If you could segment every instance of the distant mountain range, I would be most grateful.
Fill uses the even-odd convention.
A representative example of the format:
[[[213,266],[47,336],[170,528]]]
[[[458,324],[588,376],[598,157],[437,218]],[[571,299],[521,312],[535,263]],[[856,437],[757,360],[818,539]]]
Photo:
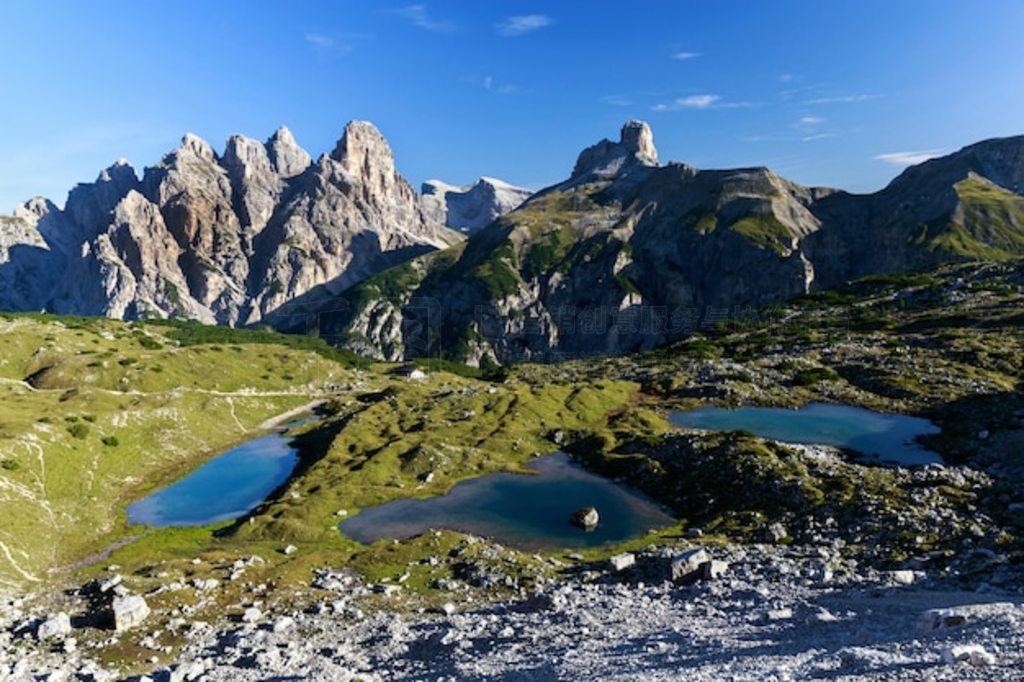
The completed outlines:
[[[370,355],[391,360],[420,356],[439,356],[470,363],[553,360],[591,354],[616,354],[654,346],[686,335],[703,326],[863,275],[916,270],[946,261],[1007,258],[1024,253],[1024,137],[988,140],[908,169],[883,190],[869,196],[798,185],[764,168],[702,171],[682,163],[659,164],[650,128],[633,120],[623,127],[619,141],[604,140],[581,152],[569,179],[532,196],[521,206],[452,248],[427,254],[372,277],[336,297],[293,311],[296,320],[336,343]]]
[[[222,155],[192,134],[141,177],[123,160],[103,171],[96,182],[74,187],[62,211],[45,199],[32,199],[0,221],[0,310],[37,310],[117,317],[178,316],[231,325],[265,324],[289,331],[319,333],[334,343],[386,360],[438,355],[474,364],[627,352],[673,340],[713,321],[864,275],[914,270],[945,261],[1007,258],[1024,253],[1024,137],[988,140],[910,168],[882,190],[869,196],[798,185],[764,168],[702,171],[682,163],[660,164],[649,126],[630,120],[617,141],[603,140],[581,153],[568,180],[533,194],[488,177],[464,188],[430,180],[420,196],[396,171],[389,145],[371,123],[351,122],[333,151],[313,161],[284,127],[264,143],[241,136],[231,136]]]
[[[314,161],[283,126],[265,143],[239,135],[231,136],[220,156],[208,143],[191,134],[140,178],[124,159],[101,172],[95,183],[77,185],[70,193],[63,211],[44,198],[35,198],[18,207],[12,217],[0,216],[0,309],[98,315],[129,319],[147,316],[176,316],[229,325],[255,324],[287,302],[320,285],[333,294],[375,273],[411,257],[458,243],[464,236],[445,227],[445,221],[471,230],[521,202],[524,191],[489,179],[466,191],[450,189],[446,207],[422,199],[395,168],[390,147],[374,126],[365,122],[350,122],[333,151]]]

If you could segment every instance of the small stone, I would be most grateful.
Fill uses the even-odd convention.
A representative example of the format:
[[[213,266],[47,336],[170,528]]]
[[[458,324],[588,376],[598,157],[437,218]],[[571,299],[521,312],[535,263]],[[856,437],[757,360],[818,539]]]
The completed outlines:
[[[635,555],[631,553],[620,553],[609,558],[609,565],[612,570],[618,572],[635,565],[636,561]]]
[[[898,585],[902,585],[906,586],[914,584],[916,578],[914,572],[910,570],[897,570],[895,571],[888,572],[888,576],[891,582]]]
[[[207,579],[197,579],[193,581],[193,585],[197,590],[204,591],[209,591],[217,588],[220,584],[218,580],[213,578]]]
[[[456,606],[451,602],[447,602],[439,609],[444,615],[449,616],[454,615],[457,610]]]
[[[101,593],[106,593],[121,585],[123,578],[121,575],[115,575],[100,581],[98,588]]]
[[[340,517],[347,517],[349,512],[345,509],[339,509],[339,510],[335,512],[335,516]]]
[[[830,583],[833,577],[833,571],[826,561],[818,559],[811,562],[808,571],[808,576],[814,581],[822,583]]]
[[[250,607],[245,610],[241,618],[243,623],[256,623],[262,618],[262,612],[258,608]]]
[[[71,633],[72,629],[70,618],[66,612],[60,612],[51,615],[42,623],[38,627],[36,633],[38,640],[44,640],[59,637],[63,637]]]
[[[977,667],[987,667],[995,665],[996,661],[995,657],[981,646],[976,644],[967,644],[963,645],[954,645],[943,649],[941,653],[944,662],[948,664],[953,664],[965,661],[971,665]]]
[[[293,545],[288,545],[282,550],[285,555],[291,555],[297,552],[298,548]]]
[[[967,620],[966,616],[962,613],[954,610],[944,609],[930,609],[923,613],[919,622],[919,629],[925,632],[938,629],[946,629],[958,627],[966,624]]]
[[[789,537],[788,531],[784,525],[780,523],[773,523],[763,529],[762,536],[767,543],[777,544]]]
[[[382,594],[386,597],[389,597],[395,595],[401,591],[401,586],[393,584],[385,584],[383,585],[378,585],[375,589],[378,593]]]
[[[702,563],[700,567],[701,571],[701,576],[703,580],[715,580],[721,577],[727,573],[729,568],[728,562],[712,559],[712,560]]]
[[[819,608],[819,610],[812,614],[808,619],[809,622],[816,623],[828,623],[837,622],[839,619],[831,612],[824,608]]]
[[[780,609],[770,610],[765,615],[765,619],[770,622],[774,622],[793,619],[793,611],[789,608],[782,608]]]
[[[294,626],[295,622],[294,619],[288,616],[282,616],[274,621],[272,628],[274,633],[280,633],[290,629]]]

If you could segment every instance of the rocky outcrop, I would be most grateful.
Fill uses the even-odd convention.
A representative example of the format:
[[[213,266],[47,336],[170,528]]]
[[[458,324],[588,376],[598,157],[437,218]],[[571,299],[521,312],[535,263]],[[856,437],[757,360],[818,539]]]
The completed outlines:
[[[721,322],[753,315],[767,306],[864,275],[912,270],[950,260],[999,259],[1024,253],[1024,197],[1019,193],[1024,170],[1024,137],[987,141],[907,170],[887,188],[873,195],[853,195],[831,189],[803,187],[764,168],[700,170],[679,162],[660,165],[647,124],[631,121],[623,127],[618,143],[604,140],[581,152],[569,179],[532,195],[522,206],[471,236],[466,245],[410,263],[381,277],[391,285],[377,288],[369,281],[331,302],[330,341],[389,360],[440,355],[480,366],[489,362],[548,361],[599,354],[617,354],[653,347]]]
[[[646,122],[632,120],[625,123],[620,133],[620,139],[618,143],[605,139],[586,149],[580,154],[573,170],[571,178],[576,179],[587,176],[602,178],[612,177],[631,165],[658,166],[658,155],[654,144],[652,131]]]
[[[36,310],[126,318],[177,316],[230,325],[257,323],[275,314],[287,320],[283,305],[320,287],[333,295],[371,274],[425,252],[449,246],[460,238],[422,210],[416,191],[397,172],[388,143],[371,123],[351,122],[333,152],[313,162],[285,127],[264,143],[238,134],[229,138],[222,156],[198,136],[186,134],[180,146],[139,176],[124,159],[102,172],[95,183],[79,185],[70,192],[64,211],[42,198],[31,200],[0,221],[0,310]]]
[[[531,195],[531,191],[523,188],[514,186],[494,178],[483,177],[471,185],[457,186],[450,185],[438,180],[429,180],[421,186],[422,201],[424,208],[431,217],[453,229],[471,234],[485,227],[498,218],[517,208]]]

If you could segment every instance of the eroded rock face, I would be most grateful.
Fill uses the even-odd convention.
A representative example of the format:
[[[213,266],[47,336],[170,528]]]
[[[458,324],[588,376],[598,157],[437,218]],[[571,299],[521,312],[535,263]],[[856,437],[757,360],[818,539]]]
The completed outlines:
[[[213,323],[237,325],[261,321],[287,303],[321,286],[333,294],[373,273],[423,253],[453,244],[460,238],[425,212],[415,191],[396,170],[389,144],[371,123],[350,122],[332,154],[314,162],[284,127],[264,143],[238,134],[228,139],[223,156],[201,138],[187,133],[180,146],[144,172],[142,180],[124,159],[101,172],[96,182],[75,187],[63,211],[43,199],[34,199],[0,221],[0,309],[99,315],[131,319],[143,316],[181,316]]]
[[[619,142],[604,140],[582,151],[570,179],[536,193],[515,210],[471,236],[464,249],[426,256],[404,265],[402,273],[383,273],[393,284],[385,293],[367,284],[332,301],[331,341],[390,360],[440,354],[477,366],[491,362],[545,361],[637,351],[682,338],[707,326],[756,314],[767,306],[866,275],[921,269],[947,261],[1024,256],[1024,198],[1017,189],[1024,174],[1024,137],[987,141],[907,170],[887,188],[873,195],[850,195],[833,189],[804,187],[763,168],[700,170],[679,162],[659,166],[649,127],[632,120],[623,127]]]

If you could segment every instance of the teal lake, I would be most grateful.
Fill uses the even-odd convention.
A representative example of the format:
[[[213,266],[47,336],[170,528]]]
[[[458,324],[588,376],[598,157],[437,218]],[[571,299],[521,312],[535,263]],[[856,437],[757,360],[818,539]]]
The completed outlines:
[[[819,403],[812,403],[799,409],[748,407],[733,409],[711,407],[673,413],[669,418],[675,426],[715,431],[747,430],[761,437],[788,443],[829,445],[849,449],[862,455],[865,460],[892,463],[907,466],[941,463],[942,459],[938,454],[915,442],[915,437],[940,433],[939,428],[927,420],[915,417],[880,413],[857,407]]]
[[[366,509],[338,525],[344,535],[368,544],[382,538],[407,538],[435,529],[449,529],[490,538],[507,545],[527,550],[583,548],[607,545],[642,535],[649,530],[670,524],[674,520],[657,505],[642,495],[574,465],[563,452],[536,459],[529,466],[537,472],[533,475],[504,473],[492,474],[458,483],[447,495],[424,499],[403,499]],[[569,519],[574,511],[587,506],[598,508],[600,523],[594,531],[586,532],[570,524]]]
[[[288,444],[292,440],[283,433],[275,433],[245,443],[214,458],[186,477],[128,506],[126,510],[129,523],[161,527],[206,525],[243,516],[257,506],[291,475],[298,460],[296,450]]]

